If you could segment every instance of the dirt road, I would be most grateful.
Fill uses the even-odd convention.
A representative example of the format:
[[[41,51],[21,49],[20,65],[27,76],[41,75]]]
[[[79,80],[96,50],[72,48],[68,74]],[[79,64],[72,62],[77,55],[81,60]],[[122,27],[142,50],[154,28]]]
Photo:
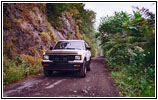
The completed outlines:
[[[92,59],[91,66],[91,71],[86,74],[88,75],[84,78],[79,78],[76,73],[72,72],[56,72],[52,77],[46,78],[42,73],[38,75],[35,75],[22,81],[12,84],[3,89],[3,97],[117,97],[119,96],[118,89],[114,85],[113,81],[109,76],[109,72],[107,72],[107,69],[104,63],[104,58],[101,56],[97,57],[95,57]]]

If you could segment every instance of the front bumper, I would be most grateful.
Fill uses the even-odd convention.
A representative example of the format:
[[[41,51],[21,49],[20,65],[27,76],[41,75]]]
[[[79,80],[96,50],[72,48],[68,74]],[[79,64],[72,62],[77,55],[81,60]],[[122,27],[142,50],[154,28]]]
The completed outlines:
[[[56,71],[78,71],[82,68],[83,64],[84,63],[78,62],[70,62],[66,61],[68,62],[60,61],[62,62],[57,61],[59,62],[47,61],[42,61],[42,65],[44,69]]]

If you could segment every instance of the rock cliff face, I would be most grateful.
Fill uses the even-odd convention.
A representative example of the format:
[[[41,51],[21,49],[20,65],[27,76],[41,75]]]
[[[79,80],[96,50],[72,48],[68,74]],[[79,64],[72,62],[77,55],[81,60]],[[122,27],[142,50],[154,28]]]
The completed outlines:
[[[23,4],[21,3],[17,4],[11,3],[9,4],[4,4],[3,7],[3,52],[4,54],[10,56],[8,57],[13,57],[18,54],[26,54],[28,55],[40,57],[45,50],[50,49],[48,48],[52,45],[55,45],[58,40],[69,39],[79,39],[79,34],[77,31],[77,27],[75,27],[75,22],[67,15],[66,14],[62,16],[62,18],[65,24],[62,25],[60,30],[58,31],[48,22],[47,17],[45,14],[45,11],[39,8],[38,4]]]

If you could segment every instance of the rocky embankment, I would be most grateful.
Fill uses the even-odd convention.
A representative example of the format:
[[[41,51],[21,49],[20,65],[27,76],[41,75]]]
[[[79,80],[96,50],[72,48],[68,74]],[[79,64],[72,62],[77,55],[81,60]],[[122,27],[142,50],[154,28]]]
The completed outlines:
[[[74,20],[70,18],[67,14],[64,14],[61,18],[63,19],[64,23],[61,28],[60,31],[56,30],[49,22],[45,12],[47,12],[41,8],[41,4],[23,4],[21,3],[17,4],[13,3],[3,4],[3,49],[3,53],[9,56],[10,57],[14,56],[18,54],[25,54],[33,56],[40,57],[44,51],[46,51],[51,45],[55,45],[55,43],[59,40],[65,39],[69,39],[70,37],[68,37],[68,33],[72,35],[73,37],[70,38],[74,39],[78,39],[80,37],[77,34]]]

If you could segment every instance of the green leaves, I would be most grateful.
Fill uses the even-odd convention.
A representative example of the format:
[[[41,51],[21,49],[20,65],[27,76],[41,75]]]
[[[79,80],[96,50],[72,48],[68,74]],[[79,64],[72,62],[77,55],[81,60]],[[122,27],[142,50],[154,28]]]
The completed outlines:
[[[119,87],[121,91],[121,96],[153,96],[155,95],[155,81],[154,83],[155,77],[155,31],[154,26],[155,26],[153,22],[154,14],[146,10],[141,10],[139,9],[138,11],[134,11],[132,15],[122,12],[115,12],[114,16],[108,16],[103,18],[99,27],[99,32],[96,37],[101,39],[101,47],[102,47],[104,52],[103,52],[107,62],[109,70],[112,72],[112,76]]]
[[[31,57],[34,61],[33,63],[29,62],[29,60],[24,59],[24,55],[17,55],[14,59],[10,59],[5,55],[3,55],[3,83],[4,85],[8,85],[9,84],[25,78],[26,77],[31,74],[36,74],[42,71],[41,62],[42,61],[38,61],[38,59],[34,57],[28,56],[29,58]]]
[[[104,18],[101,19],[101,23],[99,27],[99,31],[103,33],[110,34],[123,33],[124,29],[122,28],[124,23],[125,22],[129,20],[130,19],[130,15],[126,13],[122,12],[115,12],[115,15],[113,16],[108,17],[110,16],[108,16]]]

